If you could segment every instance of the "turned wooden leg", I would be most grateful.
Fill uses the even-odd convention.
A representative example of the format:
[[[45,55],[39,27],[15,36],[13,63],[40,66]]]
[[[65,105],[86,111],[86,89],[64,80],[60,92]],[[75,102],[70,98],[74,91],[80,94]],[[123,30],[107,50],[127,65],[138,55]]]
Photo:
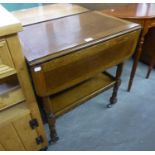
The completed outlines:
[[[149,63],[148,71],[146,77],[146,79],[148,79],[153,68],[154,68],[155,64],[155,57],[153,57],[150,64]]]
[[[51,142],[56,143],[54,142],[58,141],[59,138],[56,131],[55,123],[56,121],[55,122],[55,117],[53,113],[49,113],[48,116],[48,121],[50,132],[50,139],[51,137],[50,144]]]
[[[116,82],[114,86],[112,95],[110,99],[110,104],[107,105],[108,108],[112,107],[112,105],[114,105],[117,101],[117,97],[118,89],[121,83],[121,79],[120,79],[123,69],[123,63],[122,63],[118,65],[117,68],[116,72],[116,76],[115,79],[116,77]]]
[[[138,49],[137,47],[135,55],[134,58],[134,60],[131,72],[129,81],[128,86],[127,92],[128,90],[128,93],[131,89],[131,88],[133,81],[136,71],[138,63],[142,50],[142,46],[144,42],[144,38],[142,36],[138,45]]]
[[[43,99],[45,111],[46,113],[48,123],[50,132],[50,136],[51,140],[48,142],[53,143],[55,143],[59,138],[57,134],[55,125],[56,123],[55,114],[54,116],[52,108],[49,97],[44,97]]]
[[[146,77],[146,79],[148,79],[153,68],[153,65],[149,65],[148,70]]]

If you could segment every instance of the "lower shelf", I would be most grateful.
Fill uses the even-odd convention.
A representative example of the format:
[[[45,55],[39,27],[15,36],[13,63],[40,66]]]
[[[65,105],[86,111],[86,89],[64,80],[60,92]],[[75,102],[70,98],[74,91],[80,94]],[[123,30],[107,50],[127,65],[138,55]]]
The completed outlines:
[[[0,111],[5,109],[9,107],[24,101],[25,99],[24,95],[16,77],[7,77],[9,78],[5,78],[5,81],[1,81],[0,86]]]
[[[98,94],[108,89],[114,85],[115,83],[115,79],[110,74],[106,73],[101,73],[96,76],[86,81],[75,86],[57,94],[50,96],[51,105],[54,113],[57,117],[58,116],[76,106]]]
[[[15,69],[10,67],[6,65],[2,65],[1,63],[0,68],[0,79],[7,77],[11,75],[16,74],[16,70]]]

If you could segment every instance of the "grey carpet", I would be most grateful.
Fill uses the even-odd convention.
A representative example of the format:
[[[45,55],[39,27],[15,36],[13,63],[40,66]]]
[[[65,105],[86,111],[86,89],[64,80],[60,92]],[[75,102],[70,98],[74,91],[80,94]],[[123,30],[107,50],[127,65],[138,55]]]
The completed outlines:
[[[155,150],[155,90],[155,73],[153,70],[150,77],[148,80],[145,77],[147,70],[147,66],[141,63],[139,63],[137,71],[132,89],[130,93],[126,91],[130,72],[132,63],[132,60],[129,60],[125,65],[122,78],[122,84],[120,87],[118,97],[118,101],[116,105],[109,109],[106,108],[106,104],[109,102],[109,98],[111,95],[112,89],[105,92],[88,101],[69,112],[58,118],[56,125],[58,133],[60,139],[57,143],[53,145],[49,145],[48,150],[51,151],[57,151],[55,150],[64,151],[71,150],[75,151],[92,150],[100,150],[104,151],[122,150],[126,151],[133,150]],[[49,138],[48,132],[47,123],[45,126],[47,134]],[[115,68],[108,70],[114,74]]]

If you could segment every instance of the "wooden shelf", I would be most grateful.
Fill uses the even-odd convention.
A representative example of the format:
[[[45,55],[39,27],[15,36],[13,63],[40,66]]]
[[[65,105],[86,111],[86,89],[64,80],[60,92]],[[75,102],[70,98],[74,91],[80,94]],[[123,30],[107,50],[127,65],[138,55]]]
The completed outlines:
[[[73,87],[55,95],[53,95],[50,97],[51,105],[52,103],[52,108],[56,116],[58,116],[63,113],[87,100],[108,89],[114,85],[115,84],[115,80],[114,79],[110,74],[106,73],[102,73],[88,80]]]
[[[42,150],[48,146],[48,144],[46,136],[40,114],[31,82],[25,59],[20,42],[18,36],[18,32],[22,30],[21,23],[6,10],[0,5],[0,17],[1,21],[0,28],[0,151],[4,150],[7,151],[33,151]],[[37,122],[38,126],[33,127],[33,122]],[[4,17],[6,17],[4,21]]]
[[[16,74],[16,70],[15,69],[10,67],[6,65],[2,65],[1,63],[0,68],[0,79],[2,79],[11,75]]]
[[[30,113],[30,110],[26,107],[26,103],[25,102],[21,102],[23,103],[14,106],[5,110],[0,112],[0,126],[3,125],[7,124],[5,123],[10,123],[10,121],[17,120],[15,119],[19,118],[25,114],[25,115]]]
[[[4,79],[6,81],[2,81],[0,84],[0,111],[5,109],[9,107],[24,101],[25,99],[25,98],[23,94],[22,90],[19,84],[17,79],[16,78],[18,77],[13,77]]]

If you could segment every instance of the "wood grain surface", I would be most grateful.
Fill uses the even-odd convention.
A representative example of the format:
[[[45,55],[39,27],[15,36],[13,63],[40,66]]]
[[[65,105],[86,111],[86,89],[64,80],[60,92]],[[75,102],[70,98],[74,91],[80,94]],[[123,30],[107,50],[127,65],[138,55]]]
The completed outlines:
[[[74,4],[47,4],[49,5],[44,5],[36,7],[31,8],[29,9],[25,9],[12,12],[12,13],[15,17],[19,19],[19,20],[22,24],[22,26],[26,26],[28,25],[37,23],[49,20],[54,20],[52,19],[60,18],[66,16],[67,16],[84,12],[88,11],[89,10],[85,8]]]
[[[25,56],[31,66],[32,65],[37,64],[48,60],[52,58],[66,54],[81,48],[87,47],[91,45],[95,45],[98,42],[104,41],[130,31],[132,31],[135,29],[139,29],[139,25],[104,15],[98,12],[87,12],[80,14],[76,15],[58,19],[42,23],[24,27],[24,31],[19,34]]]
[[[110,15],[117,16],[115,17],[130,19],[130,18],[134,19],[138,19],[153,18],[155,17],[155,4],[153,3],[138,3],[140,4],[132,3],[134,4],[130,4],[125,6],[116,7],[109,9],[110,8],[101,11],[100,9],[100,11],[104,13],[106,13]]]

